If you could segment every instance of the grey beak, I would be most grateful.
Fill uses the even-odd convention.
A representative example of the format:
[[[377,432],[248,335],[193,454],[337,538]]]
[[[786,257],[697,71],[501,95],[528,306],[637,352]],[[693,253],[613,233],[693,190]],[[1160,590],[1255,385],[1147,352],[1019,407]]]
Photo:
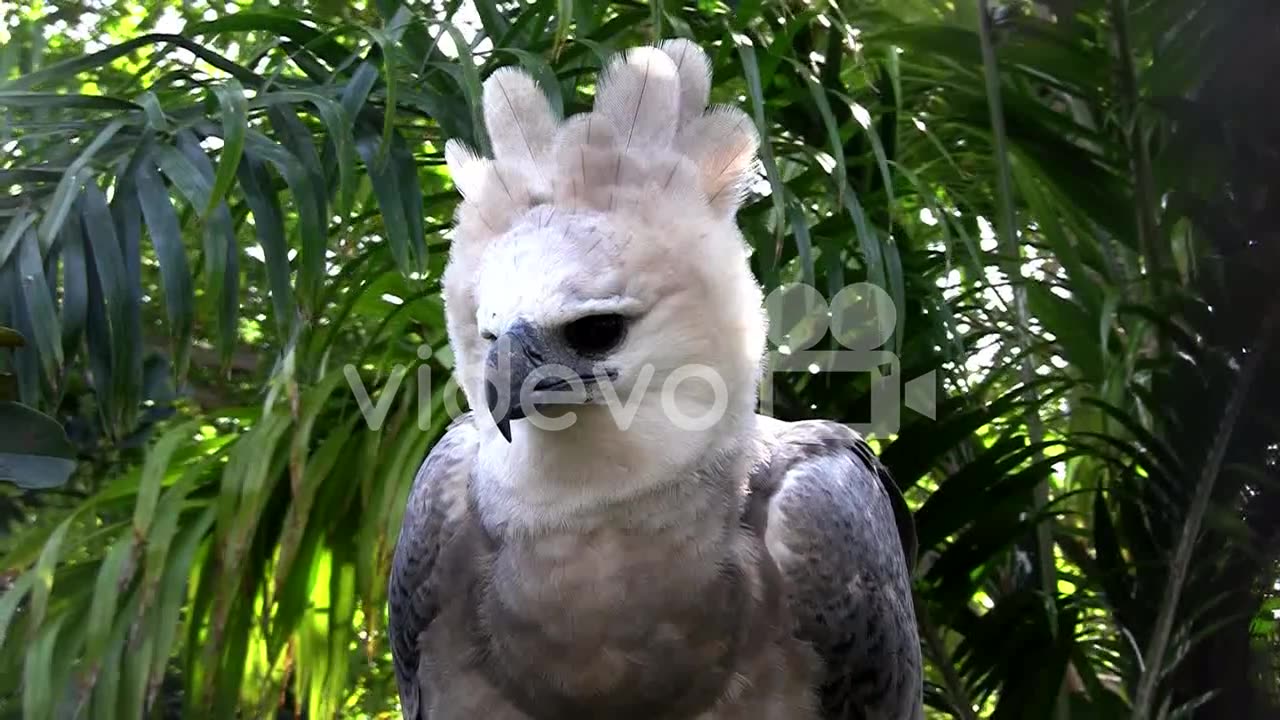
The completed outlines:
[[[618,374],[611,368],[596,368],[587,361],[568,352],[539,329],[520,320],[494,341],[486,359],[484,378],[488,410],[504,440],[512,442],[511,422],[527,417],[532,409],[559,404],[583,404],[591,401],[591,388],[602,379],[613,380]],[[534,383],[522,398],[522,393],[532,377]]]
[[[510,425],[513,413],[499,413],[498,408],[500,401],[498,392],[494,386],[487,381],[486,384],[486,398],[490,413],[494,420],[499,431],[506,441],[510,443],[512,439]]]
[[[526,379],[542,362],[544,351],[539,333],[526,323],[518,322],[494,342],[487,356],[485,371],[486,401],[490,414],[504,439],[511,443],[511,421],[528,416],[521,402],[521,390]]]

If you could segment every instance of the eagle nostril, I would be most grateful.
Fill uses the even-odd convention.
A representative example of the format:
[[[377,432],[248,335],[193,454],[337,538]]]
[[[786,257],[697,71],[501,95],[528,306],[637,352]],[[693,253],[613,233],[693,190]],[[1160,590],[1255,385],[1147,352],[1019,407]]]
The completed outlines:
[[[546,391],[566,389],[570,387],[570,381],[566,378],[555,376],[540,379],[533,387],[533,391]]]

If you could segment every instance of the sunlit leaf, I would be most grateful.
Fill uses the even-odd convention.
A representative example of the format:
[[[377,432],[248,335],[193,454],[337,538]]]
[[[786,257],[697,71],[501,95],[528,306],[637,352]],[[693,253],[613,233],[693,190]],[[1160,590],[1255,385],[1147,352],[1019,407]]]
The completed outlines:
[[[203,213],[207,215],[214,210],[233,183],[243,150],[248,120],[247,102],[244,95],[244,90],[233,77],[223,85],[215,86],[214,91],[218,98],[222,115],[223,135],[223,145],[208,202],[203,209]]]

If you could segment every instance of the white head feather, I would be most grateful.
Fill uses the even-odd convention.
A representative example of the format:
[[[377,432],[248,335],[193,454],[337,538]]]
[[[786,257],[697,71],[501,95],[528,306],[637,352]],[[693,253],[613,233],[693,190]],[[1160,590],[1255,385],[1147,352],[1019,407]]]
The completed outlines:
[[[463,197],[444,283],[448,327],[459,381],[472,408],[485,408],[483,368],[488,345],[482,334],[499,335],[518,320],[552,329],[590,313],[615,312],[632,318],[624,342],[608,356],[619,377],[611,385],[620,403],[639,400],[632,423],[623,430],[605,405],[575,407],[576,422],[567,430],[551,431],[517,422],[510,445],[481,416],[480,492],[507,519],[534,526],[563,525],[591,509],[673,482],[682,469],[739,441],[752,422],[765,332],[760,290],[749,269],[747,249],[734,220],[760,142],[752,121],[732,106],[707,109],[711,65],[702,50],[686,40],[673,40],[656,47],[634,48],[611,59],[603,72],[592,111],[559,123],[534,80],[514,67],[496,71],[484,84],[484,116],[495,157],[485,159],[453,139],[446,146],[446,162]],[[678,427],[662,404],[662,386],[679,368],[708,367],[723,380],[728,402],[719,422],[699,432]],[[688,380],[670,397],[684,413],[696,415],[714,400],[705,381]]]

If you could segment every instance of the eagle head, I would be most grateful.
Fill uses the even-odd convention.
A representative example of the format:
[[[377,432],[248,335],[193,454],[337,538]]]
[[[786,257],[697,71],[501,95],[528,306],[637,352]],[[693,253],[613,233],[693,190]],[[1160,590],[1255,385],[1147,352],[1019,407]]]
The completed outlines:
[[[493,156],[488,158],[453,140],[446,145],[446,161],[462,197],[443,283],[456,376],[472,408],[480,411],[484,442],[525,447],[530,456],[553,447],[632,447],[686,460],[707,449],[728,424],[753,415],[765,336],[761,292],[749,269],[749,252],[734,218],[755,168],[758,136],[750,117],[734,107],[707,107],[711,73],[707,55],[687,40],[669,40],[656,47],[631,48],[605,64],[591,111],[560,121],[532,77],[515,68],[498,69],[484,84],[483,111]]]

